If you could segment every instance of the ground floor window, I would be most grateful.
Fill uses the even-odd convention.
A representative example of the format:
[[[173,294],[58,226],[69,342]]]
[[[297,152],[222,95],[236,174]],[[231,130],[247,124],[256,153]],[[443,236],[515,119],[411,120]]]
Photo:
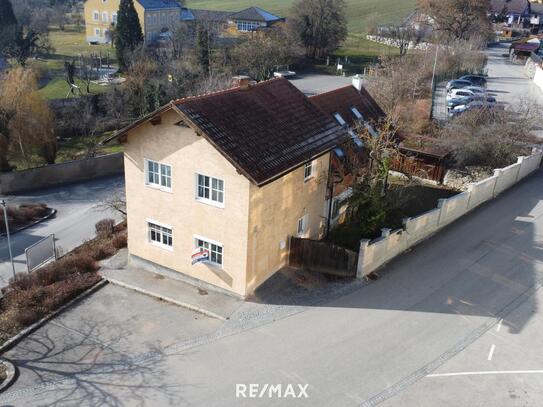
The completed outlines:
[[[155,244],[169,248],[173,248],[173,237],[172,228],[157,224],[152,222],[148,222],[148,238],[151,243]]]
[[[210,262],[218,265],[222,266],[223,262],[223,245],[220,243],[211,241],[201,237],[195,237],[195,249],[205,249],[209,251],[209,258]]]

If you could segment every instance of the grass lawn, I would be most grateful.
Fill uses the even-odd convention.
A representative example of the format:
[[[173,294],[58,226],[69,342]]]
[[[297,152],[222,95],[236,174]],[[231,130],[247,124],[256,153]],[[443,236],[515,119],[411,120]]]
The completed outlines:
[[[76,159],[82,158],[86,149],[84,137],[74,137],[70,139],[61,140],[59,143],[59,148],[56,160],[56,163],[60,163]],[[116,153],[123,151],[122,145],[109,145],[100,147],[97,152],[100,155]],[[107,132],[100,138],[103,139],[110,135],[113,132]]]
[[[66,26],[65,30],[61,31],[57,28],[50,28],[49,36],[51,44],[54,48],[54,52],[45,58],[29,61],[29,65],[36,69],[45,84],[40,91],[45,98],[49,99],[64,98],[69,90],[68,86],[64,78],[64,61],[70,61],[81,54],[87,54],[94,53],[109,57],[111,65],[115,63],[115,53],[113,48],[109,45],[88,45],[86,41],[84,28],[80,33],[72,26]],[[91,93],[97,93],[105,90],[103,87],[96,85],[91,85]]]
[[[49,99],[59,99],[64,98],[68,95],[69,87],[64,77],[60,76],[56,76],[48,82],[45,86],[41,88],[39,92],[44,98]],[[98,85],[91,83],[90,88],[91,93],[95,94],[107,91],[106,90],[106,87]],[[75,83],[80,87],[82,94],[86,94],[86,84],[76,78]]]
[[[346,13],[348,20],[350,34],[361,34],[367,31],[370,26],[376,24],[380,24],[400,21],[411,13],[416,6],[417,0],[346,0],[347,6]],[[283,17],[288,17],[289,10],[295,0],[187,0],[186,5],[192,8],[205,8],[214,10],[237,11],[252,6],[257,6]]]

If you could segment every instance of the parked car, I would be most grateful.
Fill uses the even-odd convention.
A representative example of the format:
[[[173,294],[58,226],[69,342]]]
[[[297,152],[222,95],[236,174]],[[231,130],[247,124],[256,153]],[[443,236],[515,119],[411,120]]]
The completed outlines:
[[[486,91],[484,88],[476,86],[469,86],[465,88],[462,89],[467,90],[469,90],[476,94],[486,95]]]
[[[463,80],[457,79],[456,80],[452,80],[447,83],[446,88],[447,92],[448,92],[454,89],[460,89],[469,86],[473,86],[473,83],[467,80]]]
[[[460,97],[474,97],[475,95],[474,91],[463,89],[451,89],[453,90],[449,91],[446,98],[447,102],[453,99]]]
[[[487,83],[487,79],[483,76],[479,75],[465,75],[461,77],[460,76],[459,80],[465,80],[470,81],[473,85],[481,87],[486,87]]]
[[[465,105],[459,105],[449,110],[449,117],[456,117],[466,112],[471,111],[476,111],[474,110],[491,112],[496,111],[503,107],[495,102],[484,100],[477,100],[469,103]]]
[[[466,105],[474,100],[474,98],[470,96],[459,96],[451,99],[447,101],[447,106],[449,111],[457,106],[463,105]]]

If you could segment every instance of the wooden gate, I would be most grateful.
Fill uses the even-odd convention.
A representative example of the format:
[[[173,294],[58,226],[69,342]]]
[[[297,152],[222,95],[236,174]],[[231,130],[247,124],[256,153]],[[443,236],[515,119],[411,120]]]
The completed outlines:
[[[289,266],[303,269],[307,271],[344,277],[355,277],[357,272],[358,253],[330,243],[325,241],[321,241],[299,238],[290,236],[289,261]]]

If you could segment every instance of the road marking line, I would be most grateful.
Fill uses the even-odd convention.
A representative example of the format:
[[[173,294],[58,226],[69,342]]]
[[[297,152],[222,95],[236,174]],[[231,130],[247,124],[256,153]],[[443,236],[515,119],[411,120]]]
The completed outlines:
[[[495,348],[495,344],[492,344],[492,345],[489,352],[488,357],[488,361],[491,361],[492,359]]]
[[[497,329],[497,332],[500,332],[501,326],[502,326],[503,318],[501,318],[498,323],[497,327],[496,331]]]
[[[514,370],[512,371],[486,371],[464,372],[449,373],[437,374],[431,374],[425,377],[447,377],[460,376],[483,375],[493,375],[516,374],[543,374],[543,370]]]

